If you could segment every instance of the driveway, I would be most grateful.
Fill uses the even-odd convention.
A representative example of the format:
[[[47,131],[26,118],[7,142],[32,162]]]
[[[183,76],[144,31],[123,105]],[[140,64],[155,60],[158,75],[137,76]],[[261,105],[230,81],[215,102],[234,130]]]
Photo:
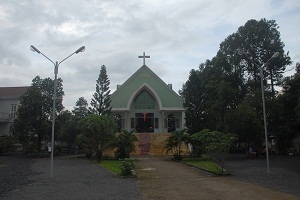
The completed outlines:
[[[262,200],[266,199],[279,200],[300,200],[299,191],[299,157],[292,159],[288,157],[271,157],[270,162],[271,173],[267,176],[265,170],[265,160],[261,159],[253,160],[248,160],[244,157],[234,156],[230,158],[226,165],[226,167],[234,172],[232,176],[219,177],[181,163],[171,161],[169,157],[140,157],[136,169],[137,178],[121,178],[101,167],[94,162],[86,159],[82,159],[65,157],[56,157],[54,160],[54,177],[50,179],[50,158],[36,159],[27,158],[19,154],[7,156],[0,156],[0,199],[6,200],[33,199],[56,199],[74,199],[133,200],[142,199],[140,200],[178,199],[191,200],[196,199],[213,200],[217,199],[234,200]]]
[[[148,157],[142,158],[137,163],[137,179],[140,190],[140,198],[143,200],[171,199],[176,200],[182,199],[197,200],[201,199],[205,200],[210,199],[219,200],[217,199],[228,200],[240,199],[247,200],[265,200],[269,199],[276,200],[300,200],[299,196],[277,191],[260,186],[235,179],[229,176],[225,176],[221,177],[209,174],[198,169],[190,167],[181,163],[172,161],[167,157]]]

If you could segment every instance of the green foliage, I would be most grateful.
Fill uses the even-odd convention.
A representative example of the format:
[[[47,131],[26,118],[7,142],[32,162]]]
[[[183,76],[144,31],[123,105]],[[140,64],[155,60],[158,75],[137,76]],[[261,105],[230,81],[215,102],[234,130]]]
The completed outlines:
[[[12,149],[13,147],[13,142],[14,140],[12,136],[8,136],[4,135],[6,136],[0,136],[0,154],[4,153]]]
[[[223,174],[222,168],[219,166],[209,158],[205,157],[201,158],[185,158],[181,161],[188,164],[202,169],[209,172],[216,174]]]
[[[134,144],[137,140],[137,138],[134,134],[134,130],[132,131],[122,130],[122,131],[116,138],[115,145],[114,145],[117,149],[115,153],[116,159],[120,159],[129,158],[131,153],[135,151],[135,144]]]
[[[192,140],[196,140],[201,141],[205,148],[207,152],[228,152],[229,149],[233,143],[234,142],[237,140],[237,136],[235,134],[218,132],[219,131],[211,131],[207,129],[204,130],[191,136]]]
[[[187,146],[189,139],[189,135],[187,134],[185,129],[179,131],[175,131],[171,133],[171,134],[166,140],[164,145],[164,149],[166,152],[167,153],[171,151],[173,155],[175,160],[181,160],[182,158],[181,154],[182,152],[182,148],[181,150],[182,144],[183,143],[185,143]]]
[[[270,59],[275,52],[279,52],[279,56],[270,60],[263,70],[264,74],[264,79],[263,83],[265,90],[266,104],[268,125],[274,127],[270,129],[274,135],[284,131],[283,124],[289,124],[285,130],[291,134],[291,130],[299,130],[299,124],[295,115],[299,96],[292,94],[292,104],[290,104],[290,96],[286,94],[284,102],[286,105],[286,110],[275,101],[276,95],[275,86],[280,84],[282,80],[282,73],[291,62],[290,57],[284,51],[284,43],[281,41],[278,26],[274,20],[260,19],[262,20],[249,20],[234,33],[228,36],[220,45],[220,49],[215,57],[200,64],[199,69],[190,71],[189,78],[183,86],[181,94],[184,99],[184,106],[186,109],[186,122],[187,132],[192,135],[202,130],[207,129],[223,132],[230,132],[238,135],[242,141],[247,143],[251,141],[260,142],[263,134],[263,119],[259,68]],[[237,50],[242,50],[245,54],[239,55]],[[287,81],[285,81],[287,88],[290,88]],[[277,126],[282,123],[282,127]],[[200,147],[201,143],[196,146]],[[284,115],[288,117],[280,117]],[[282,112],[279,111],[283,108]]]
[[[98,79],[96,81],[96,92],[95,92],[91,101],[91,106],[89,109],[90,112],[94,114],[103,115],[109,115],[112,108],[110,106],[110,101],[111,103],[110,96],[110,92],[109,87],[110,81],[108,78],[105,65],[102,65],[100,71]]]
[[[132,174],[134,169],[135,169],[135,161],[132,159],[125,158],[125,159],[121,161],[120,167],[121,171],[121,175],[127,176]]]
[[[258,115],[258,113],[262,116],[263,116],[261,112],[257,111],[256,112],[255,103],[251,102],[253,97],[254,96],[249,96],[244,99],[241,103],[237,109],[233,110],[227,112],[225,116],[226,130],[229,132],[235,133],[238,137],[240,142],[243,142],[247,144],[260,141],[262,140],[263,126],[261,119]],[[260,105],[259,101],[258,104]]]
[[[44,141],[50,140],[51,130],[52,115],[53,103],[53,93],[54,81],[49,78],[42,79],[38,76],[32,80],[32,85],[25,94],[20,97],[20,105],[17,111],[17,117],[11,127],[12,132],[18,139],[22,144],[25,151],[30,151],[34,150],[39,151],[41,150],[41,142]],[[57,88],[56,113],[60,113],[63,108],[62,101],[62,97],[64,94],[62,86],[62,80],[58,78],[57,83]]]
[[[75,116],[77,118],[81,119],[87,116],[88,114],[88,104],[84,97],[80,97],[76,102],[74,109],[73,108],[72,112]]]
[[[272,60],[270,64],[265,67],[264,74],[265,78],[271,82],[271,89],[274,95],[274,86],[279,83],[282,76],[282,72],[285,70],[286,66],[291,63],[290,58],[287,54],[284,54],[284,44],[280,38],[280,33],[278,30],[278,26],[274,20],[270,20],[262,19],[258,21],[253,19],[246,22],[244,26],[239,27],[237,32],[230,35],[221,44],[218,54],[226,57],[231,54],[230,58],[226,58],[227,62],[233,66],[233,72],[237,72],[244,81],[244,83],[249,91],[260,88],[260,80],[259,67],[269,60],[275,52],[279,52],[280,56]],[[242,50],[246,53],[243,55],[236,55],[238,49]],[[267,81],[263,83],[267,86]]]
[[[122,172],[120,167],[121,161],[119,160],[104,159],[98,164],[101,166],[119,175],[122,175]]]
[[[77,119],[70,111],[66,110],[66,111],[61,112],[56,121],[57,125],[57,127],[56,125],[58,131],[56,133],[57,137],[59,140],[59,141],[67,143],[68,149],[69,151],[71,147],[75,142],[78,132],[77,123]]]
[[[133,172],[136,166],[135,165],[135,160],[133,159],[129,159],[127,158],[123,160],[114,160],[106,159],[101,161],[100,166],[101,166],[119,175],[126,176],[132,175]]]
[[[100,162],[101,160],[103,151],[109,148],[111,148],[113,143],[115,139],[115,134],[117,129],[117,125],[114,120],[107,116],[101,115],[94,115],[92,114],[80,120],[78,124],[80,133],[81,133],[81,140],[86,147],[86,149],[96,155],[97,160]]]
[[[201,91],[204,91],[204,83],[201,72],[197,70],[191,70],[190,73],[189,78],[185,84],[183,85],[183,89],[181,94],[184,99],[185,99],[184,104],[184,106],[186,109],[185,115],[186,119],[186,123],[187,131],[190,133],[195,133],[201,130],[203,126],[204,122],[204,112],[205,108],[204,101],[205,103],[204,93]]]
[[[191,136],[191,140],[194,141],[199,141],[202,143],[204,150],[205,148],[206,153],[210,154],[216,161],[221,163],[222,167],[222,171],[225,160],[226,156],[229,152],[229,150],[233,143],[237,140],[237,136],[235,134],[218,132],[216,131],[211,131],[207,129],[204,130]]]
[[[285,153],[290,146],[293,139],[300,136],[299,132],[300,128],[300,122],[299,118],[300,114],[300,72],[299,68],[300,64],[298,62],[296,65],[296,73],[292,76],[285,78],[283,82],[283,91],[277,98],[277,102],[275,102],[281,106],[276,106],[276,111],[281,111],[276,115],[280,118],[275,118],[276,120],[274,124],[276,125],[276,130],[275,134],[276,146],[277,150],[281,153]]]

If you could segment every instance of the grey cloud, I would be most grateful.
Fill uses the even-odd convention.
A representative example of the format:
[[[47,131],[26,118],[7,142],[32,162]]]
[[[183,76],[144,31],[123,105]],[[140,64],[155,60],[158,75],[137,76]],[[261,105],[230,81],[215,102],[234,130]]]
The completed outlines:
[[[64,103],[67,108],[72,108],[79,97],[84,96],[89,101],[95,90],[95,85],[101,65],[106,65],[111,84],[111,91],[115,90],[117,84],[121,84],[135,72],[142,64],[142,60],[136,58],[144,52],[152,57],[146,60],[146,64],[165,81],[172,84],[175,91],[179,90],[183,83],[187,80],[189,71],[193,68],[197,68],[200,63],[215,56],[220,44],[229,34],[234,32],[250,18],[259,19],[263,17],[276,20],[281,28],[282,38],[293,59],[300,58],[298,21],[300,13],[295,11],[300,6],[292,1],[283,1],[283,3],[274,0],[268,1],[244,1],[238,3],[234,0],[222,1],[218,0],[210,1],[199,1],[183,0],[173,1],[147,0],[143,1],[135,0],[124,1],[108,0],[89,0],[85,1],[75,0],[56,1],[44,0],[16,0],[14,1],[1,1],[0,6],[0,67],[5,73],[0,75],[0,86],[9,86],[30,85],[33,78],[38,74],[43,78],[49,77],[53,78],[53,64],[40,55],[29,50],[29,45],[34,45],[45,54],[55,61],[59,61],[69,55],[80,47],[86,45],[86,51],[75,55],[62,63],[59,69],[59,77],[63,78],[65,92]]]

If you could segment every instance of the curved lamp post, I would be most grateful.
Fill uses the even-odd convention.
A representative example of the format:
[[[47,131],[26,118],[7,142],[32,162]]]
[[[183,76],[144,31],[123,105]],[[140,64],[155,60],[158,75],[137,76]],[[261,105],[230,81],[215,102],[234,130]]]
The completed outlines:
[[[85,50],[85,46],[80,47],[80,48],[61,61],[59,62],[56,61],[56,62],[53,61],[32,45],[31,44],[30,48],[33,52],[37,52],[37,53],[41,54],[51,62],[54,64],[54,72],[55,76],[54,83],[53,103],[52,118],[52,127],[51,144],[51,177],[53,177],[53,165],[54,147],[54,137],[55,119],[55,113],[56,95],[57,79],[58,69],[59,65],[64,61],[73,55],[84,51]]]
[[[260,73],[261,85],[262,99],[263,109],[264,127],[264,131],[266,147],[266,151],[267,169],[267,173],[270,173],[269,166],[269,151],[268,144],[267,127],[266,114],[265,101],[265,97],[264,92],[265,94],[263,83],[264,76],[263,73],[263,67],[267,65],[270,60],[276,57],[278,57],[279,53],[278,52],[274,53],[270,59],[266,62],[264,63],[260,66],[255,62],[250,60],[250,59],[247,55],[243,50],[239,50],[237,51],[239,55],[246,55],[251,62],[252,62],[259,67]]]

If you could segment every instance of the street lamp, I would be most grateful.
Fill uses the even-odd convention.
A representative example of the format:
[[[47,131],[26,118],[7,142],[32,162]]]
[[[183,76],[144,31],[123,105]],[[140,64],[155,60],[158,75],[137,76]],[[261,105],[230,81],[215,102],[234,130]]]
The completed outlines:
[[[254,64],[258,66],[260,71],[261,86],[262,98],[263,109],[264,127],[264,131],[265,139],[266,151],[267,169],[267,173],[270,173],[269,166],[269,151],[268,144],[267,127],[266,114],[265,101],[265,97],[264,92],[265,94],[263,83],[264,76],[263,73],[263,67],[267,65],[270,60],[276,57],[278,57],[279,53],[277,52],[272,55],[272,56],[267,62],[263,63],[260,67],[259,66],[256,62],[252,61]],[[246,53],[242,50],[238,50],[238,54],[240,55],[244,55],[243,54],[247,56],[249,60],[250,60]]]
[[[55,73],[54,86],[53,102],[52,119],[52,127],[51,144],[51,177],[53,177],[53,165],[54,147],[54,137],[55,119],[55,113],[56,95],[56,90],[57,80],[58,68],[61,63],[70,57],[75,54],[77,54],[84,51],[85,50],[85,46],[80,47],[80,48],[70,55],[58,63],[57,61],[55,62],[53,61],[45,55],[35,47],[32,45],[31,44],[30,48],[33,52],[37,52],[37,53],[41,54],[51,62],[54,64],[54,75]]]

